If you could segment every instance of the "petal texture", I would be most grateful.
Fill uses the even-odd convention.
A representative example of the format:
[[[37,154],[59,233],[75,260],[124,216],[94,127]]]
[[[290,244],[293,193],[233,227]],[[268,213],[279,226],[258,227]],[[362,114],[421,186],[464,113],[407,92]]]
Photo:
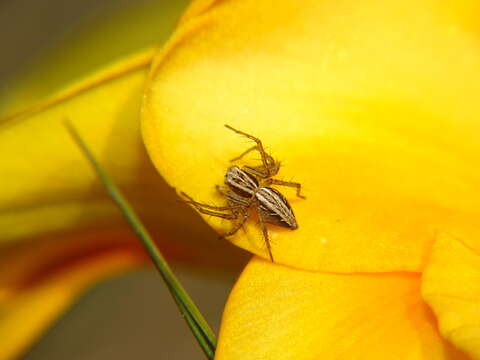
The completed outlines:
[[[249,264],[242,274],[230,296],[222,320],[216,360],[263,360],[370,359],[412,360],[417,359],[466,359],[466,357],[454,349],[441,338],[436,329],[435,318],[420,296],[420,276],[404,274],[360,275],[344,275],[302,271],[270,263],[256,257]]]
[[[160,51],[153,66],[143,108],[143,133],[151,158],[168,183],[204,203],[224,205],[224,199],[215,192],[214,184],[221,184],[230,160],[252,145],[223,127],[225,123],[261,138],[271,153],[284,164],[278,178],[302,183],[308,200],[296,199],[293,191],[281,188],[292,203],[300,229],[293,231],[270,227],[275,261],[299,268],[330,271],[420,271],[425,262],[437,230],[454,231],[473,229],[469,238],[478,238],[478,230],[473,227],[480,214],[480,171],[477,165],[480,149],[478,134],[480,130],[480,56],[478,18],[480,4],[476,1],[432,1],[428,0],[388,1],[372,0],[310,1],[232,0],[228,1],[198,1],[193,4],[169,43]],[[251,221],[244,232],[239,232],[231,241],[254,253],[268,257],[256,221]],[[206,220],[220,232],[225,232],[232,224],[216,218]],[[256,154],[239,164],[255,163]]]
[[[428,265],[423,275],[422,289],[424,297],[437,316],[442,334],[451,341],[470,355],[472,359],[480,359],[480,246],[472,247],[461,239],[448,234],[442,234],[436,242]]]

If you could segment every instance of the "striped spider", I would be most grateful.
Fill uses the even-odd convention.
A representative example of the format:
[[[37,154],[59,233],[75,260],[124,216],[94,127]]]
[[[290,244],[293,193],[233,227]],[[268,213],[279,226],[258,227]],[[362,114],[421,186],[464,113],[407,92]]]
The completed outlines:
[[[264,149],[262,142],[256,137],[235,129],[228,125],[224,125],[230,130],[255,142],[254,146],[248,149],[231,161],[239,160],[252,151],[258,151],[261,156],[262,165],[254,166],[240,166],[234,165],[229,167],[224,177],[224,186],[216,186],[217,191],[227,199],[227,206],[214,206],[197,202],[181,191],[181,195],[188,199],[187,203],[191,204],[201,213],[234,221],[236,222],[230,231],[222,235],[222,237],[232,236],[240,229],[251,215],[252,210],[256,210],[257,217],[261,228],[271,262],[274,261],[266,224],[272,224],[294,230],[298,228],[295,216],[290,205],[285,197],[277,190],[268,186],[277,185],[296,188],[296,197],[305,198],[300,192],[302,184],[274,179],[280,168],[280,162],[275,161]]]

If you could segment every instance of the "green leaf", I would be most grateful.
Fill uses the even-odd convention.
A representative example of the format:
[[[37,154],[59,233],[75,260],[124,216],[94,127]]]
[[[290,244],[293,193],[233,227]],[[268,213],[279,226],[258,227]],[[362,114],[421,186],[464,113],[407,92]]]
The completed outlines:
[[[182,315],[185,319],[191,330],[208,359],[213,359],[216,345],[216,337],[197,307],[179,281],[175,276],[167,262],[128,202],[106,172],[102,168],[93,155],[86,144],[70,122],[66,121],[65,124],[68,131],[97,174],[112,199],[116,204],[139,239],[165,282]]]

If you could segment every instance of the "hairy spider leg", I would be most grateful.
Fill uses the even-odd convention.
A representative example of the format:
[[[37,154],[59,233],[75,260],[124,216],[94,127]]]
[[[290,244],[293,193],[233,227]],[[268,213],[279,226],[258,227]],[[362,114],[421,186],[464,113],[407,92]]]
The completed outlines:
[[[230,214],[221,213],[210,210],[205,209],[201,207],[202,206],[197,204],[193,202],[192,203],[199,212],[208,215],[218,217],[230,220],[234,220],[238,218],[238,214],[234,213]]]
[[[252,203],[252,199],[246,199],[240,196],[229,190],[228,189],[228,188],[224,186],[216,185],[216,188],[219,193],[225,197],[226,197],[229,202],[233,204],[232,207],[239,208],[245,207],[249,207]]]
[[[226,219],[234,220],[238,218],[238,212],[232,211],[232,214],[226,214],[218,212],[212,210],[223,211],[236,209],[244,206],[239,205],[222,206],[214,206],[197,202],[193,200],[190,196],[182,192],[181,191],[181,195],[189,199],[188,201],[183,201],[186,203],[191,204],[200,212],[204,214],[218,217]],[[210,208],[211,210],[206,210]]]
[[[277,174],[279,170],[280,166],[280,162],[273,162],[270,167],[267,169],[262,165],[263,166],[255,166],[257,167],[249,166],[243,166],[241,169],[250,174],[258,177],[264,179],[268,178]],[[273,157],[272,160],[273,161]]]
[[[195,201],[189,196],[181,191],[181,195],[189,199],[188,201],[182,201],[185,203],[200,206],[209,209],[221,211],[231,210],[233,209],[243,207],[239,205],[219,206],[213,206],[208,204],[202,203]]]
[[[257,149],[262,156],[264,154],[266,158],[267,163],[269,163],[269,167],[270,166],[274,168],[276,163],[272,156],[265,151],[264,151],[262,155],[261,149],[260,151],[258,145],[254,145],[254,146],[248,149],[242,153],[238,156],[230,160],[230,162],[233,162],[241,159],[246,155],[251,152]],[[261,166],[261,168],[264,168],[264,166]]]
[[[264,150],[263,145],[261,140],[253,136],[225,124],[225,127],[235,132],[248,138],[257,144],[243,153],[235,159],[236,161],[255,149],[258,150],[261,156],[263,167],[246,167],[251,170],[259,172],[258,176],[265,178],[273,176],[278,173],[279,167],[272,157]]]
[[[250,215],[250,213],[247,208],[243,213],[242,215],[243,215],[237,223],[233,226],[231,230],[226,233],[222,234],[221,237],[228,237],[233,235],[240,230],[249,217]]]
[[[238,232],[244,224],[251,214],[249,210],[253,203],[253,198],[247,200],[238,195],[231,191],[229,191],[227,187],[217,185],[216,188],[222,195],[226,197],[231,204],[238,204],[241,206],[231,205],[235,207],[232,211],[238,214],[237,216],[241,214],[242,216],[239,221],[235,224],[231,230],[220,236],[225,237],[231,236]]]
[[[292,187],[296,188],[296,196],[303,199],[307,199],[304,195],[300,194],[301,190],[301,184],[299,183],[286,181],[270,178],[265,180],[265,185],[271,185],[271,184],[283,186]]]
[[[254,145],[254,146],[248,149],[242,153],[238,156],[230,160],[230,162],[233,162],[241,159],[246,155],[252,151],[257,150],[258,150],[258,146],[256,145]]]
[[[263,155],[259,148],[257,144],[245,151],[237,157],[230,160],[230,162],[234,162],[241,159],[246,155],[252,151],[257,150],[262,154],[262,158],[265,154],[267,164],[268,164],[266,169],[264,165],[255,167],[248,166],[244,166],[243,169],[248,171],[251,174],[264,178],[271,176],[277,175],[281,163],[275,161],[271,155],[265,152]]]
[[[265,220],[261,212],[257,212],[258,217],[260,225],[265,241],[266,245],[269,255],[270,259],[273,264],[274,261],[271,246],[268,234],[268,230],[266,225]]]

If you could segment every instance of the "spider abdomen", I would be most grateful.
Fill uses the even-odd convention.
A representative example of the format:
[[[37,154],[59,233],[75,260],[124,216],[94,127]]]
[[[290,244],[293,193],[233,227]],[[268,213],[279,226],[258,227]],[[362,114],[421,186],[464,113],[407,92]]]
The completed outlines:
[[[266,222],[276,225],[288,228],[293,230],[298,228],[295,216],[291,207],[287,200],[278,190],[268,187],[261,187],[255,192],[255,196],[259,204],[258,210],[263,213],[262,214]]]

